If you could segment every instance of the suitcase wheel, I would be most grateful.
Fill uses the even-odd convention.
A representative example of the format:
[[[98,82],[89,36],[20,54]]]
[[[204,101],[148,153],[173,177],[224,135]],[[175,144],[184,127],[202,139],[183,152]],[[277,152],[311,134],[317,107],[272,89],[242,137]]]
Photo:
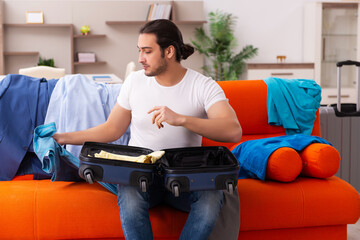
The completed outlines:
[[[175,197],[179,197],[180,193],[180,185],[177,181],[173,181],[172,183],[171,181],[171,186],[170,184],[172,192]]]
[[[93,184],[94,180],[93,181],[94,177],[93,172],[91,169],[88,168],[84,170],[83,173],[85,179],[89,184]]]
[[[228,181],[230,182],[227,182],[226,188],[227,186],[227,191],[231,194],[233,194],[234,190],[234,186],[232,182]]]
[[[142,192],[147,192],[148,185],[147,182],[148,182],[146,178],[145,177],[141,177],[139,180],[140,188]]]

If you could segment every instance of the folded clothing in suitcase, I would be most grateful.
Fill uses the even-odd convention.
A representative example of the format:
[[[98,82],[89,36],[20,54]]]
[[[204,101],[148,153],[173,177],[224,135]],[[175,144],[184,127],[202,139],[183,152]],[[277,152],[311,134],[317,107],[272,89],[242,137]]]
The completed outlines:
[[[163,179],[164,184],[167,190],[172,191],[175,196],[179,196],[180,192],[194,191],[199,190],[216,190],[226,189],[232,193],[237,183],[237,176],[239,168],[238,162],[234,155],[225,147],[196,147],[165,149],[165,154],[156,163],[142,163],[132,162],[95,157],[96,154],[105,151],[110,153],[137,157],[137,156],[151,154],[153,151],[149,149],[136,147],[102,143],[86,142],[82,148],[80,156],[80,162],[79,175],[90,183],[97,181],[126,185],[137,186],[145,193],[152,182],[155,174]]]

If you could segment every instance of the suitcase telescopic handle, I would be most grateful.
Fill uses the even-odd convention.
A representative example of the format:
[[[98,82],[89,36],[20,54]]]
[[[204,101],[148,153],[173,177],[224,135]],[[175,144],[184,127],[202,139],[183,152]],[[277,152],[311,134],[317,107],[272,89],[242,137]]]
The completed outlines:
[[[338,62],[336,63],[337,67],[342,67],[344,65],[357,65],[355,66],[360,67],[360,62],[349,60],[345,61]]]
[[[360,112],[360,88],[360,62],[351,60],[346,60],[348,61],[341,61],[336,63],[337,69],[337,91],[338,95],[337,100],[337,108],[338,112],[341,112],[341,67],[344,65],[349,65],[347,66],[355,65],[357,68],[357,73],[356,92],[356,111],[359,112]]]

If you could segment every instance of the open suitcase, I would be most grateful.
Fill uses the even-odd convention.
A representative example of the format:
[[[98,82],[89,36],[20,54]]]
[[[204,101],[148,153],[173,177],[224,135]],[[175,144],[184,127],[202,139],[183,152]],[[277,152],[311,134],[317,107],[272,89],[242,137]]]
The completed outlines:
[[[156,175],[162,178],[165,188],[170,191],[177,197],[183,192],[202,190],[220,190],[227,189],[231,194],[236,186],[239,167],[238,161],[232,153],[225,147],[196,147],[165,149],[165,154],[155,164],[140,163],[117,160],[113,160],[94,157],[94,153],[98,153],[102,150],[116,154],[132,156],[147,155],[154,151],[149,149],[136,147],[102,143],[86,142],[83,146],[80,155],[80,162],[79,175],[90,183],[97,181],[125,185],[138,186],[145,193]]]
[[[359,105],[360,89],[359,81],[360,75],[360,62],[352,61],[337,62],[337,103],[329,106],[324,106],[320,108],[320,115],[321,133],[322,137],[332,143],[339,152],[341,156],[341,161],[339,170],[336,175],[349,183],[359,191],[360,191],[360,175],[358,174],[360,171],[360,164],[358,159],[360,155],[360,103]],[[345,65],[353,65],[357,67],[357,77],[356,86],[357,90],[356,103],[342,103],[340,98],[341,94],[341,68]]]
[[[90,183],[97,181],[126,185],[139,186],[142,191],[146,192],[150,184],[152,183],[154,175],[153,175],[156,171],[157,164],[145,164],[134,162],[114,160],[95,157],[94,154],[98,153],[102,150],[112,153],[117,154],[132,156],[147,155],[154,151],[149,149],[129,146],[90,142],[85,142],[81,150],[80,159],[79,175]]]

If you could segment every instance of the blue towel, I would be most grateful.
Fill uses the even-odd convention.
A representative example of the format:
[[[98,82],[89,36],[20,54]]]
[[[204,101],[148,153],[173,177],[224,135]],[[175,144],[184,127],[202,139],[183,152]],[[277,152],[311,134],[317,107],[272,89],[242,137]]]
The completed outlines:
[[[332,145],[329,142],[319,137],[300,134],[291,135],[268,138],[253,140],[246,141],[239,145],[234,149],[232,151],[236,158],[238,159],[240,167],[238,178],[240,179],[247,178],[257,178],[263,180],[265,180],[266,169],[269,156],[277,149],[283,147],[288,147],[293,149],[297,151],[301,151],[309,145],[313,143],[322,143]]]
[[[284,79],[271,77],[264,80],[268,87],[267,98],[268,123],[272,125],[283,126],[285,129],[287,135],[296,134],[304,134],[311,135],[313,124],[316,118],[316,110],[320,107],[321,97],[321,88],[314,80],[302,79]]]
[[[35,152],[42,163],[42,168],[45,172],[53,174],[51,178],[52,181],[83,181],[78,174],[77,171],[79,164],[78,160],[70,153],[58,144],[52,137],[52,136],[56,131],[55,123],[50,123],[50,124],[38,126],[34,132],[34,148]]]
[[[65,149],[56,142],[52,137],[56,131],[56,127],[54,122],[48,124],[39,126],[35,129],[34,134],[34,148],[35,152],[40,160],[42,164],[42,168],[45,172],[53,174],[50,181],[83,181],[78,174],[78,169],[80,165],[80,160],[78,159]],[[117,194],[117,190],[116,185],[113,184],[98,182],[107,189],[114,194]]]

